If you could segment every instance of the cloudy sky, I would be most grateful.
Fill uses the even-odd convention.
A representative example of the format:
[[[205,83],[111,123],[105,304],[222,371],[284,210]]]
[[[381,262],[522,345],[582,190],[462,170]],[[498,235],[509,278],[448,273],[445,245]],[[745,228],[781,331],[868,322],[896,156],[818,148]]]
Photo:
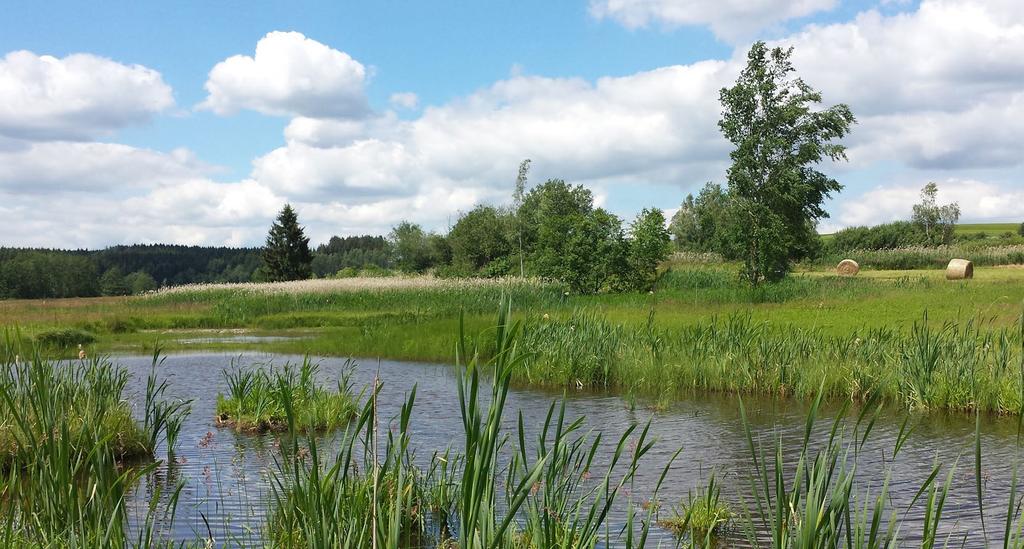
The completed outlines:
[[[533,159],[532,183],[556,176],[590,186],[603,206],[627,218],[648,205],[670,210],[707,180],[723,182],[730,148],[717,131],[719,89],[735,80],[752,40],[794,46],[797,71],[831,103],[848,102],[860,122],[848,139],[849,163],[823,167],[847,186],[830,204],[821,231],[906,217],[921,185],[938,181],[941,200],[959,201],[965,222],[1024,220],[1024,3],[1019,0],[600,0],[460,2],[384,2],[266,3],[233,2],[135,3],[107,7],[75,2],[18,3],[7,7],[0,25],[0,245],[90,247],[139,242],[257,245],[283,202],[292,202],[315,243],[335,234],[382,233],[404,218],[441,230],[477,203],[506,203],[521,159]]]

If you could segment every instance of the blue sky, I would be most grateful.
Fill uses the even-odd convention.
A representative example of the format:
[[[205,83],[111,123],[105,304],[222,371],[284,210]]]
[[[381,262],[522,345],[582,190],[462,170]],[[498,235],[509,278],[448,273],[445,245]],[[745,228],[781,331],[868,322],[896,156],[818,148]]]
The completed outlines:
[[[428,3],[424,2],[307,2],[296,8],[292,3],[200,2],[85,5],[79,2],[22,3],[7,14],[0,40],[0,52],[22,49],[57,56],[85,52],[157,69],[174,89],[176,102],[183,110],[201,102],[206,95],[203,86],[212,65],[234,54],[250,53],[258,40],[273,30],[295,31],[345,52],[375,70],[366,92],[375,108],[386,108],[390,93],[413,90],[424,104],[441,104],[507,77],[517,66],[532,74],[551,76],[577,76],[590,79],[608,75],[624,75],[668,65],[730,55],[732,48],[716,40],[709,30],[698,26],[675,32],[629,30],[610,21],[597,21],[587,16],[587,3],[530,1]],[[122,132],[119,142],[165,150],[185,146],[200,152],[203,158],[229,167],[236,178],[247,174],[252,158],[281,144],[285,118],[243,112],[227,119],[207,113],[156,118],[154,124]]]
[[[504,202],[519,158],[534,157],[534,178],[561,177],[589,185],[606,207],[628,218],[645,205],[671,209],[706,180],[722,181],[728,150],[717,135],[717,89],[736,76],[743,53],[754,38],[795,46],[799,73],[823,92],[827,102],[848,101],[861,121],[850,140],[851,163],[824,167],[846,184],[822,230],[899,218],[926,181],[938,180],[944,198],[958,201],[970,221],[1023,219],[1018,143],[1021,125],[991,129],[1022,109],[1020,63],[1006,57],[1024,52],[1024,14],[1013,0],[927,0],[923,3],[895,1],[785,0],[604,0],[549,2],[532,1],[475,3],[349,2],[256,3],[210,2],[96,4],[60,2],[6,6],[0,32],[0,99],[0,168],[0,213],[14,222],[0,244],[93,247],[125,242],[256,244],[282,201],[295,202],[315,241],[336,233],[382,232],[404,217],[438,229],[478,202]],[[54,220],[78,217],[74,229]]]

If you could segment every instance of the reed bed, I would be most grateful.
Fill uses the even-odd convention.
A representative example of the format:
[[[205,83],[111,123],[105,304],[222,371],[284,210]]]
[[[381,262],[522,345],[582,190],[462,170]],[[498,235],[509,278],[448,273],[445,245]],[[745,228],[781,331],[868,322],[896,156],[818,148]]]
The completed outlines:
[[[139,481],[154,471],[158,463],[151,461],[157,444],[164,441],[172,454],[177,432],[188,411],[188,403],[169,401],[163,397],[166,386],[150,376],[142,424],[135,422],[123,394],[128,373],[100,358],[58,364],[42,358],[36,349],[17,348],[14,339],[8,336],[0,347],[0,433],[4,449],[0,459],[0,547],[148,547],[158,545],[157,525],[172,513],[181,485],[172,488],[168,499],[154,494],[147,513],[132,535],[129,530],[125,501]],[[21,354],[27,351],[30,358],[24,361]]]
[[[532,445],[528,443],[522,418],[511,434],[502,432],[509,383],[538,353],[529,343],[530,326],[509,323],[504,314],[495,328],[469,352],[462,336],[459,357],[469,357],[457,381],[465,451],[435,454],[427,471],[415,468],[411,452],[415,389],[389,427],[380,429],[375,410],[376,388],[349,430],[333,463],[324,461],[313,437],[285,449],[275,477],[274,512],[267,529],[276,547],[305,547],[578,548],[647,546],[652,523],[676,532],[681,547],[714,547],[744,539],[752,548],[837,548],[974,545],[986,540],[1011,549],[1024,547],[1016,474],[1011,483],[1005,515],[960,539],[953,537],[960,519],[947,518],[944,505],[958,471],[957,464],[935,463],[925,479],[911,489],[912,501],[898,504],[889,495],[893,468],[912,430],[907,421],[892,445],[885,470],[860,473],[857,461],[883,408],[879,397],[870,397],[853,419],[845,406],[827,423],[817,417],[825,389],[813,395],[802,439],[761,440],[753,434],[741,400],[740,410],[748,444],[750,466],[739,474],[748,487],[733,502],[724,502],[715,475],[680,507],[667,511],[657,495],[679,453],[674,454],[642,507],[632,507],[625,526],[611,530],[604,524],[609,509],[628,487],[653,443],[647,439],[647,427],[633,426],[618,441],[612,463],[596,483],[592,476],[594,451],[602,439],[581,433],[585,418],[567,422],[563,406],[553,403]],[[979,413],[977,425],[974,463],[979,517],[984,515]],[[757,339],[743,318],[719,328],[733,334],[732,340]],[[490,398],[482,399],[481,374],[490,378]],[[1024,373],[1024,358],[1017,354],[1014,369]],[[916,337],[930,339],[931,332],[919,332]],[[481,356],[492,356],[485,369]]]
[[[724,502],[714,476],[672,517],[663,518],[659,491],[681,452],[673,453],[641,506],[628,493],[654,444],[648,435],[649,424],[635,424],[614,441],[611,462],[597,467],[594,459],[604,434],[584,432],[585,418],[567,419],[564,402],[552,402],[542,426],[530,437],[521,416],[510,430],[507,398],[513,379],[542,367],[546,345],[574,343],[580,351],[600,342],[603,355],[622,351],[622,341],[647,342],[653,375],[664,375],[674,353],[685,346],[696,356],[735,356],[723,378],[756,379],[766,387],[804,387],[778,366],[817,353],[815,345],[823,336],[811,333],[778,343],[767,328],[738,315],[691,331],[683,343],[667,342],[651,322],[640,331],[609,327],[599,316],[582,313],[563,323],[512,322],[506,302],[495,325],[475,340],[458,333],[456,392],[463,425],[459,449],[435,454],[426,470],[416,467],[413,422],[416,418],[416,392],[413,388],[396,418],[378,416],[379,383],[375,382],[337,443],[322,449],[318,436],[299,427],[301,391],[280,390],[280,402],[291,436],[282,437],[276,467],[270,471],[272,486],[267,524],[254,543],[275,547],[584,549],[647,546],[652,525],[672,522],[680,533],[679,546],[713,547],[742,535],[750,546],[777,548],[844,548],[997,544],[1007,548],[1024,548],[1017,475],[1013,475],[1005,514],[963,540],[949,537],[959,519],[948,518],[945,506],[958,465],[935,463],[909,503],[899,507],[889,495],[894,468],[860,472],[857,460],[884,405],[884,391],[867,392],[854,420],[845,406],[828,423],[818,419],[819,406],[835,388],[817,379],[801,439],[761,440],[753,434],[741,400],[740,407],[751,464],[740,473],[749,486],[736,501]],[[147,547],[172,545],[161,538],[159,525],[173,522],[181,483],[169,499],[155,493],[142,523],[132,530],[126,524],[125,497],[158,464],[120,465],[104,421],[78,422],[65,412],[74,395],[101,414],[122,405],[123,371],[99,360],[73,371],[37,357],[23,363],[10,345],[0,346],[5,368],[0,389],[4,426],[16,425],[17,458],[0,479],[0,547]],[[924,318],[909,336],[882,331],[865,334],[860,342],[833,342],[831,348],[864,364],[891,359],[901,365],[907,404],[941,402],[944,379],[956,373],[943,357],[954,356],[964,364],[974,355],[974,369],[958,373],[982,381],[984,368],[1002,368],[1007,377],[1024,377],[1024,318],[1017,332],[986,333],[972,324],[932,326]],[[172,425],[187,413],[187,403],[166,403],[162,397],[165,386],[150,375],[139,440],[145,446],[163,438],[173,447]],[[983,457],[981,453],[981,406],[976,406],[974,470],[979,515],[984,515]],[[610,384],[625,373],[602,357],[588,359],[589,384]],[[626,524],[617,529],[607,525],[608,513],[623,498],[628,498]],[[912,429],[905,423],[887,455],[889,465],[898,459]],[[277,387],[303,386],[301,368]],[[1001,407],[1016,401],[1020,413],[1022,386],[1015,401],[1000,391]],[[198,546],[212,542],[198,539],[180,544]],[[911,511],[923,512],[924,520],[910,519]],[[760,348],[753,361],[744,355]]]
[[[652,395],[707,391],[812,397],[820,391],[829,399],[864,401],[875,398],[906,409],[976,411],[1015,415],[1021,408],[1021,391],[1024,372],[1020,367],[1022,338],[1019,328],[992,328],[973,321],[930,323],[926,314],[907,332],[886,328],[867,329],[844,336],[828,335],[818,329],[801,329],[754,321],[748,314],[734,314],[674,330],[659,328],[652,312],[647,324],[629,329],[592,312],[580,310],[562,320],[535,318],[524,325],[521,344],[528,357],[513,374],[518,381],[538,385],[608,389]]]
[[[358,277],[335,279],[315,279],[278,282],[220,283],[194,284],[166,287],[147,294],[150,298],[186,294],[232,292],[247,294],[267,295],[282,294],[292,295],[307,294],[330,294],[344,292],[370,292],[412,290],[458,291],[467,289],[486,288],[510,289],[524,286],[535,288],[543,284],[538,280],[509,277],[499,278],[439,278],[427,275],[378,277]]]
[[[268,370],[259,368],[249,369],[236,368],[222,372],[229,390],[227,395],[218,395],[216,411],[218,425],[230,426],[240,431],[256,432],[292,430],[319,432],[338,429],[346,426],[358,411],[360,395],[354,393],[350,378],[355,363],[350,361],[346,363],[333,391],[320,386],[315,379],[320,367],[306,357],[298,368],[288,362],[280,369]],[[293,417],[289,418],[287,406],[291,406]]]
[[[958,520],[945,518],[945,502],[958,471],[958,463],[947,464],[936,461],[924,481],[915,486],[915,495],[905,507],[897,507],[890,495],[890,487],[894,482],[892,464],[896,462],[911,431],[907,421],[889,452],[889,465],[882,470],[860,471],[857,459],[870,435],[881,408],[870,403],[851,421],[845,407],[822,433],[817,414],[822,400],[820,393],[809,409],[802,441],[798,441],[795,452],[781,437],[766,445],[753,435],[741,400],[740,409],[745,429],[751,465],[747,473],[751,488],[743,500],[744,512],[741,527],[750,546],[777,548],[853,548],[917,546],[926,549],[953,546],[988,546],[998,544],[1005,548],[1024,548],[1024,523],[1017,494],[1018,480],[1015,463],[1005,515],[1002,522],[989,527],[985,521],[982,456],[980,442],[980,415],[975,434],[974,475],[976,479],[977,514],[981,524],[980,530],[957,535],[955,531]],[[911,522],[907,517],[913,509],[921,512],[923,520]],[[709,546],[690,539],[690,546]]]
[[[171,323],[175,327],[198,327],[251,326],[270,329],[317,326],[350,325],[363,325],[367,322],[410,323],[425,319],[442,317],[453,318],[461,311],[477,314],[492,314],[505,295],[523,306],[558,303],[567,297],[560,287],[530,279],[442,279],[425,276],[412,277],[327,279],[261,284],[219,284],[175,287],[159,291],[140,300],[138,304],[150,307],[193,305],[206,308],[200,318],[176,320]],[[136,318],[139,328],[153,324],[152,319]]]
[[[633,511],[647,516],[623,536],[605,529],[605,521],[615,501],[631,482],[644,455],[653,447],[645,428],[630,427],[617,441],[614,457],[603,474],[592,479],[593,460],[602,438],[581,433],[582,419],[567,421],[564,406],[552,405],[534,446],[529,445],[521,416],[512,444],[502,425],[512,372],[523,358],[518,348],[519,324],[510,322],[507,309],[503,309],[493,333],[491,359],[485,363],[478,349],[470,349],[461,336],[460,357],[468,358],[457,380],[460,411],[463,421],[463,451],[435,455],[427,472],[412,466],[410,423],[416,400],[415,388],[383,438],[376,413],[377,386],[346,434],[333,461],[325,462],[315,437],[307,438],[303,447],[295,437],[274,474],[274,508],[266,531],[275,547],[411,547],[508,548],[593,547],[602,542],[628,547],[644,547],[654,512]],[[289,423],[296,421],[294,404],[288,396],[284,401]],[[485,372],[490,380],[489,398],[484,400],[481,380]]]

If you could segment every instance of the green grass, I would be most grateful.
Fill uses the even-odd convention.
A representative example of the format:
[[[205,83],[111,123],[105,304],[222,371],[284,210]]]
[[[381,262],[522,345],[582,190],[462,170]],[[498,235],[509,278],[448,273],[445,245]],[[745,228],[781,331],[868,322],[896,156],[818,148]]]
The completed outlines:
[[[1024,297],[1024,267],[978,267],[973,281],[945,281],[942,271],[865,271],[853,278],[838,277],[824,271],[799,272],[778,283],[752,288],[739,281],[734,265],[682,259],[667,264],[653,293],[567,295],[557,286],[529,281],[458,286],[444,280],[435,285],[358,290],[269,293],[256,290],[198,290],[116,301],[12,302],[0,314],[0,321],[12,324],[20,317],[23,338],[54,329],[95,329],[97,340],[87,351],[147,352],[158,344],[170,351],[203,348],[448,362],[455,353],[460,313],[468,333],[479,333],[492,325],[491,312],[506,294],[513,302],[524,327],[523,343],[534,354],[514,376],[516,382],[558,387],[596,386],[667,401],[684,394],[703,391],[742,392],[808,397],[824,385],[827,398],[862,400],[876,395],[896,407],[990,411],[1005,414],[1017,409],[1017,380],[1003,365],[1020,353],[1012,347]],[[922,376],[912,360],[916,330],[924,330],[942,351],[936,366]],[[187,344],[176,340],[236,334],[288,336],[292,339],[250,343]],[[135,326],[131,331],[114,331],[111,326]]]
[[[882,409],[875,398],[864,404],[854,419],[843,406],[821,434],[818,415],[823,393],[812,398],[802,439],[794,441],[780,436],[771,445],[755,439],[740,403],[749,451],[748,467],[738,469],[742,512],[723,502],[714,476],[668,517],[659,517],[658,491],[675,461],[671,458],[657,481],[644,518],[632,506],[622,530],[603,527],[611,504],[636,473],[642,456],[652,447],[641,427],[633,451],[623,452],[631,430],[618,441],[612,462],[601,481],[586,483],[599,442],[578,434],[586,418],[566,422],[564,407],[553,404],[538,434],[535,454],[527,450],[522,420],[509,436],[502,432],[505,400],[513,375],[532,354],[523,343],[527,328],[503,315],[474,348],[460,346],[459,356],[471,358],[457,379],[465,452],[435,455],[427,472],[410,465],[411,423],[417,398],[413,390],[385,439],[380,435],[372,393],[333,462],[323,463],[313,437],[302,447],[296,438],[274,475],[276,489],[270,523],[271,543],[279,547],[402,546],[543,548],[548,547],[593,547],[601,543],[624,547],[644,547],[652,522],[678,533],[680,547],[716,547],[715,536],[726,530],[744,535],[752,546],[777,548],[838,547],[898,547],[917,537],[916,545],[931,549],[944,544],[943,529],[961,520],[966,508],[950,519],[945,506],[958,465],[935,462],[925,479],[909,489],[917,494],[907,506],[897,508],[889,494],[897,461],[912,429],[907,422],[886,454],[888,461],[883,470],[859,471],[856,457],[864,448]],[[1003,547],[1024,548],[1017,498],[1018,481],[1015,475],[1007,502],[1008,517],[1002,524],[986,525],[988,540],[999,539]],[[492,356],[489,406],[481,406],[481,356]],[[978,501],[984,501],[980,442],[974,457]],[[858,480],[884,478],[881,488]],[[1024,357],[1013,368],[1024,372]],[[923,513],[924,520],[909,518]]]
[[[314,434],[287,437],[270,473],[273,488],[262,542],[274,547],[436,547],[538,549],[542,548],[645,547],[651,526],[658,521],[658,493],[680,452],[674,453],[654,483],[648,506],[629,504],[623,528],[608,527],[609,511],[630,489],[654,443],[648,438],[648,425],[632,425],[615,441],[609,464],[594,464],[603,436],[585,431],[586,418],[566,418],[564,402],[553,402],[531,445],[523,421],[508,422],[507,397],[514,377],[536,359],[529,322],[512,319],[506,304],[495,322],[473,339],[462,324],[453,336],[458,343],[456,388],[463,431],[455,434],[463,450],[436,454],[427,471],[416,468],[412,454],[416,390],[412,390],[396,418],[377,417],[378,386],[373,386],[336,446],[321,452]],[[898,547],[914,536],[914,545],[929,549],[944,545],[943,528],[961,520],[969,508],[959,509],[955,519],[945,512],[958,464],[934,463],[925,480],[909,488],[917,494],[907,506],[897,508],[888,494],[911,428],[908,420],[887,453],[883,470],[859,471],[857,459],[883,409],[879,397],[869,397],[854,418],[844,405],[822,431],[817,414],[828,388],[812,396],[801,441],[778,436],[771,445],[754,438],[741,400],[740,406],[749,452],[748,467],[739,468],[742,512],[734,512],[722,499],[714,476],[662,524],[680,529],[682,547],[709,547],[726,524],[745,535],[752,546],[777,548],[838,547]],[[182,485],[170,486],[170,499],[155,493],[136,537],[127,534],[126,496],[155,465],[119,465],[110,442],[111,423],[74,421],[74,401],[87,402],[105,417],[121,403],[123,371],[97,359],[79,369],[62,369],[34,354],[30,364],[13,359],[25,352],[7,337],[0,346],[0,397],[3,425],[18,425],[17,460],[0,478],[0,547],[168,547],[154,528],[158,518],[172,517]],[[920,323],[905,336],[908,346],[900,356],[914,376],[906,378],[922,396],[932,390],[919,382],[939,371],[935,357],[969,352],[975,334],[961,327],[936,331]],[[155,441],[185,409],[162,401],[164,385],[150,377],[141,440]],[[592,339],[635,337],[614,327],[598,327],[601,317],[576,315],[568,326],[551,328],[548,338],[573,338],[581,353]],[[1005,547],[1024,548],[1016,473],[1011,481],[1005,522],[986,525],[987,537]],[[739,317],[717,327],[695,326],[708,348],[742,346],[758,337],[749,320]],[[1024,321],[1016,333],[982,341],[997,353],[1017,349],[1005,365],[1009,377],[1024,373]],[[278,391],[289,432],[300,432],[302,391]],[[984,495],[979,414],[975,436],[974,474],[979,505]],[[299,372],[290,379],[277,379],[278,389],[304,386]],[[649,330],[646,341],[658,350],[661,339]],[[883,479],[882,487],[861,484],[863,478]],[[589,373],[599,377],[606,370],[595,366]]]
[[[817,268],[833,269],[842,259],[854,259],[862,269],[877,270],[945,269],[951,259],[958,258],[971,260],[976,267],[988,267],[1024,264],[1024,241],[1019,238],[1015,241],[1007,239],[1006,244],[994,246],[983,241],[975,241],[956,243],[949,246],[927,247],[914,247],[880,250],[859,250],[847,251],[840,255],[827,255],[811,263]]]
[[[658,524],[679,537],[688,537],[695,541],[700,539],[701,546],[707,547],[714,546],[714,539],[725,531],[735,514],[729,505],[721,499],[721,488],[713,472],[706,486],[699,488],[695,493],[691,493],[681,505],[674,509],[671,517],[659,519]]]
[[[618,440],[612,461],[600,470],[592,463],[601,440],[582,433],[583,419],[569,421],[564,408],[553,403],[538,436],[541,442],[535,451],[528,450],[522,417],[513,433],[505,432],[506,401],[514,368],[523,357],[518,350],[519,324],[512,322],[504,308],[495,327],[488,331],[489,361],[464,336],[459,356],[469,360],[460,368],[457,382],[459,409],[463,422],[462,451],[435,455],[430,468],[423,472],[412,465],[410,424],[417,396],[414,388],[391,428],[382,437],[376,410],[377,386],[344,436],[334,461],[324,462],[314,437],[300,446],[298,436],[283,448],[284,456],[274,474],[273,508],[266,531],[274,547],[385,547],[428,546],[479,549],[499,547],[540,549],[550,547],[593,547],[600,541],[611,541],[626,548],[643,547],[652,523],[650,511],[643,523],[637,523],[640,534],[634,538],[632,508],[628,536],[624,539],[604,526],[615,500],[626,490],[639,468],[640,461],[652,446],[645,428],[630,427]],[[298,420],[290,397],[284,398],[289,423]],[[594,472],[601,480],[586,483]],[[489,387],[481,384],[484,374],[490,381]]]
[[[986,223],[964,224],[957,224],[954,229],[954,232],[959,235],[974,234],[983,232],[995,236],[1008,231],[1016,233],[1020,226],[1020,222],[1013,222],[1009,223]],[[825,241],[831,239],[833,233],[829,233],[818,235]]]
[[[956,224],[954,231],[957,234],[974,234],[983,232],[993,236],[997,236],[1002,233],[1009,232],[1016,234],[1021,225],[1020,221],[1015,223],[992,223],[970,224]]]
[[[64,351],[82,345],[88,345],[96,342],[96,336],[89,332],[79,329],[69,328],[71,329],[56,329],[43,331],[35,335],[35,340],[41,345],[53,349]]]
[[[315,380],[319,367],[307,357],[298,368],[286,363],[281,370],[275,370],[270,373],[259,369],[243,369],[225,370],[224,374],[229,390],[228,395],[218,395],[216,411],[218,424],[233,427],[238,431],[259,432],[295,429],[305,432],[318,432],[343,428],[355,416],[359,405],[359,396],[354,394],[349,380],[354,364],[347,363],[334,391],[319,386]]]
[[[133,419],[124,394],[128,372],[101,358],[60,364],[43,359],[36,349],[26,348],[9,336],[0,341],[0,505],[0,547],[148,547],[158,545],[154,526],[169,506],[173,507],[182,485],[169,486],[169,499],[161,502],[161,494],[156,492],[134,536],[128,536],[126,498],[156,466],[150,459],[158,442],[165,440],[172,449],[188,404],[163,400],[165,385],[150,377],[144,408],[145,420],[140,424]]]
[[[31,460],[35,444],[57,436],[73,450],[87,448],[94,436],[101,436],[106,451],[116,458],[129,460],[151,456],[154,446],[144,429],[133,421],[130,408],[123,398],[124,387],[127,382],[127,372],[99,359],[85,361],[64,369],[36,356],[26,361],[9,361],[0,376],[0,394],[3,398],[0,419],[0,468],[17,467]]]

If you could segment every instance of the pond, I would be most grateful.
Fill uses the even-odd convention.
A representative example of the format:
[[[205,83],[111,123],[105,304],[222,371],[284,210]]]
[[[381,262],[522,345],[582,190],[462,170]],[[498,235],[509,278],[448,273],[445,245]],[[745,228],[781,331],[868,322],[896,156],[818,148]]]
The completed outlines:
[[[214,540],[258,541],[270,496],[269,475],[275,468],[277,434],[250,435],[215,426],[216,395],[228,391],[221,371],[237,366],[280,367],[287,362],[300,363],[302,357],[259,354],[188,353],[167,356],[158,369],[158,376],[169,381],[168,397],[193,399],[192,412],[182,429],[174,463],[163,465],[136,492],[130,505],[135,518],[142,517],[151,490],[185,480],[170,536],[180,541],[213,536]],[[666,463],[679,448],[683,450],[669,472],[659,498],[666,510],[686,499],[688,493],[706,482],[712,468],[723,485],[723,497],[737,513],[754,504],[748,495],[751,458],[736,397],[721,395],[688,396],[657,412],[613,394],[570,392],[567,397],[567,418],[585,416],[587,429],[603,432],[604,442],[597,462],[607,462],[618,438],[631,425],[652,420],[651,433],[658,441],[646,458],[628,497],[621,497],[609,521],[613,532],[623,526],[629,501],[646,502]],[[883,412],[857,459],[860,482],[873,485],[872,498],[883,480],[885,469],[892,468],[892,508],[904,512],[937,460],[949,466],[959,460],[944,513],[944,532],[953,534],[956,545],[984,546],[975,487],[974,460],[974,418],[969,416],[941,414],[911,416],[911,423],[916,425],[895,463],[890,459],[905,416],[892,410]],[[428,461],[434,451],[460,447],[462,429],[453,368],[442,365],[390,361],[360,360],[352,378],[356,387],[370,386],[377,370],[384,385],[379,400],[381,419],[394,417],[415,385],[418,392],[412,422],[412,443],[420,460]],[[1015,419],[987,417],[982,419],[983,483],[989,539],[1000,539],[1014,462],[1018,457]],[[779,436],[796,452],[804,432],[807,406],[792,399],[748,398],[744,400],[755,437],[770,455]],[[563,393],[516,387],[510,392],[505,418],[510,434],[514,431],[519,410],[534,439],[552,401]],[[112,359],[129,370],[131,400],[141,402],[151,357],[120,356]],[[319,359],[321,381],[332,386],[341,374],[344,359]],[[824,409],[812,438],[821,441],[826,437],[836,410]],[[654,527],[655,541],[671,545],[672,535]],[[914,539],[920,529],[917,522],[902,531],[907,542]],[[921,520],[924,509],[920,502],[907,513],[911,520]],[[743,534],[733,531],[725,541],[741,545]],[[158,447],[157,456],[164,457],[166,450]]]

